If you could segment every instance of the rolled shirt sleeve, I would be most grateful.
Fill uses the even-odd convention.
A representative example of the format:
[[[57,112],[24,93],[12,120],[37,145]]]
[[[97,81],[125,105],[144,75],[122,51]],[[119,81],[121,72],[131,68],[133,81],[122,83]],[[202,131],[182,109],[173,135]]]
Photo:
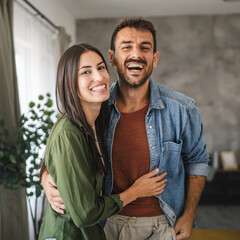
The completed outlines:
[[[208,164],[209,160],[209,156],[208,152],[206,148],[206,144],[203,138],[203,127],[200,115],[198,108],[195,105],[193,108],[189,110],[188,115],[187,121],[182,135],[183,144],[182,155],[183,161],[185,166],[186,174],[191,175],[196,175],[207,176],[208,174],[209,168]]]

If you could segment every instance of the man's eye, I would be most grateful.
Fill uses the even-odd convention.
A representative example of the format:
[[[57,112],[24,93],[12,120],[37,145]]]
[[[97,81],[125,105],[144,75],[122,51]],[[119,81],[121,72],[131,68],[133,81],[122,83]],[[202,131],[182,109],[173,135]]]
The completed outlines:
[[[126,46],[122,47],[122,49],[130,49],[132,47],[130,46]]]
[[[151,49],[148,47],[141,47],[142,50],[146,50],[146,51]]]

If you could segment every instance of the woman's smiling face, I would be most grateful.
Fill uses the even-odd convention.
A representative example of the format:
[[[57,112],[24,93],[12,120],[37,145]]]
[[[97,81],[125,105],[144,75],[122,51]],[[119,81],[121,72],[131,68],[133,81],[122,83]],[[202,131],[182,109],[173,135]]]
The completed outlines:
[[[107,100],[110,94],[109,91],[110,78],[104,62],[102,58],[95,52],[90,50],[83,53],[80,58],[79,62],[78,73],[78,92],[81,102],[83,105],[95,103],[101,103]]]

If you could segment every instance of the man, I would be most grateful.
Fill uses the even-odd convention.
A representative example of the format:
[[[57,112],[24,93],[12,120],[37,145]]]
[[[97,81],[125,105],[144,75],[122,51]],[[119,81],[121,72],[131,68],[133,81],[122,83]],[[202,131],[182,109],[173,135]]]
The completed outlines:
[[[117,67],[119,80],[111,86],[109,103],[111,116],[110,123],[106,136],[108,151],[110,158],[111,170],[106,180],[104,195],[122,192],[139,177],[155,168],[159,168],[161,172],[167,172],[167,183],[162,194],[158,196],[139,199],[128,205],[118,214],[109,218],[105,227],[106,239],[167,239],[190,239],[197,206],[205,183],[205,177],[208,172],[208,155],[202,135],[203,131],[199,112],[193,100],[165,86],[156,83],[150,79],[152,71],[157,65],[159,54],[156,50],[156,34],[152,22],[139,18],[123,19],[118,25],[113,33],[109,52],[110,64]],[[44,173],[43,178],[43,185],[53,209],[60,212],[64,209],[59,193],[50,193],[51,177]]]

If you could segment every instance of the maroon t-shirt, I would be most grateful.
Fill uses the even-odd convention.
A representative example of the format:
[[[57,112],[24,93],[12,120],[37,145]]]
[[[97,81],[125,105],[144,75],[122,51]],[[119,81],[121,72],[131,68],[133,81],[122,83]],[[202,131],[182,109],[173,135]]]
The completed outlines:
[[[145,123],[145,118],[149,105],[147,105],[139,110],[135,112],[129,113],[122,113],[119,121],[116,127],[114,137],[112,153],[113,163],[114,180],[113,189],[113,193],[120,193],[127,189],[131,185],[133,184],[136,179],[149,172],[150,166],[150,154],[147,137]],[[160,207],[158,199],[155,197],[146,197],[142,198],[139,198],[125,206],[122,211],[118,214],[126,216],[135,217],[148,217],[157,216],[163,214],[163,213]]]

